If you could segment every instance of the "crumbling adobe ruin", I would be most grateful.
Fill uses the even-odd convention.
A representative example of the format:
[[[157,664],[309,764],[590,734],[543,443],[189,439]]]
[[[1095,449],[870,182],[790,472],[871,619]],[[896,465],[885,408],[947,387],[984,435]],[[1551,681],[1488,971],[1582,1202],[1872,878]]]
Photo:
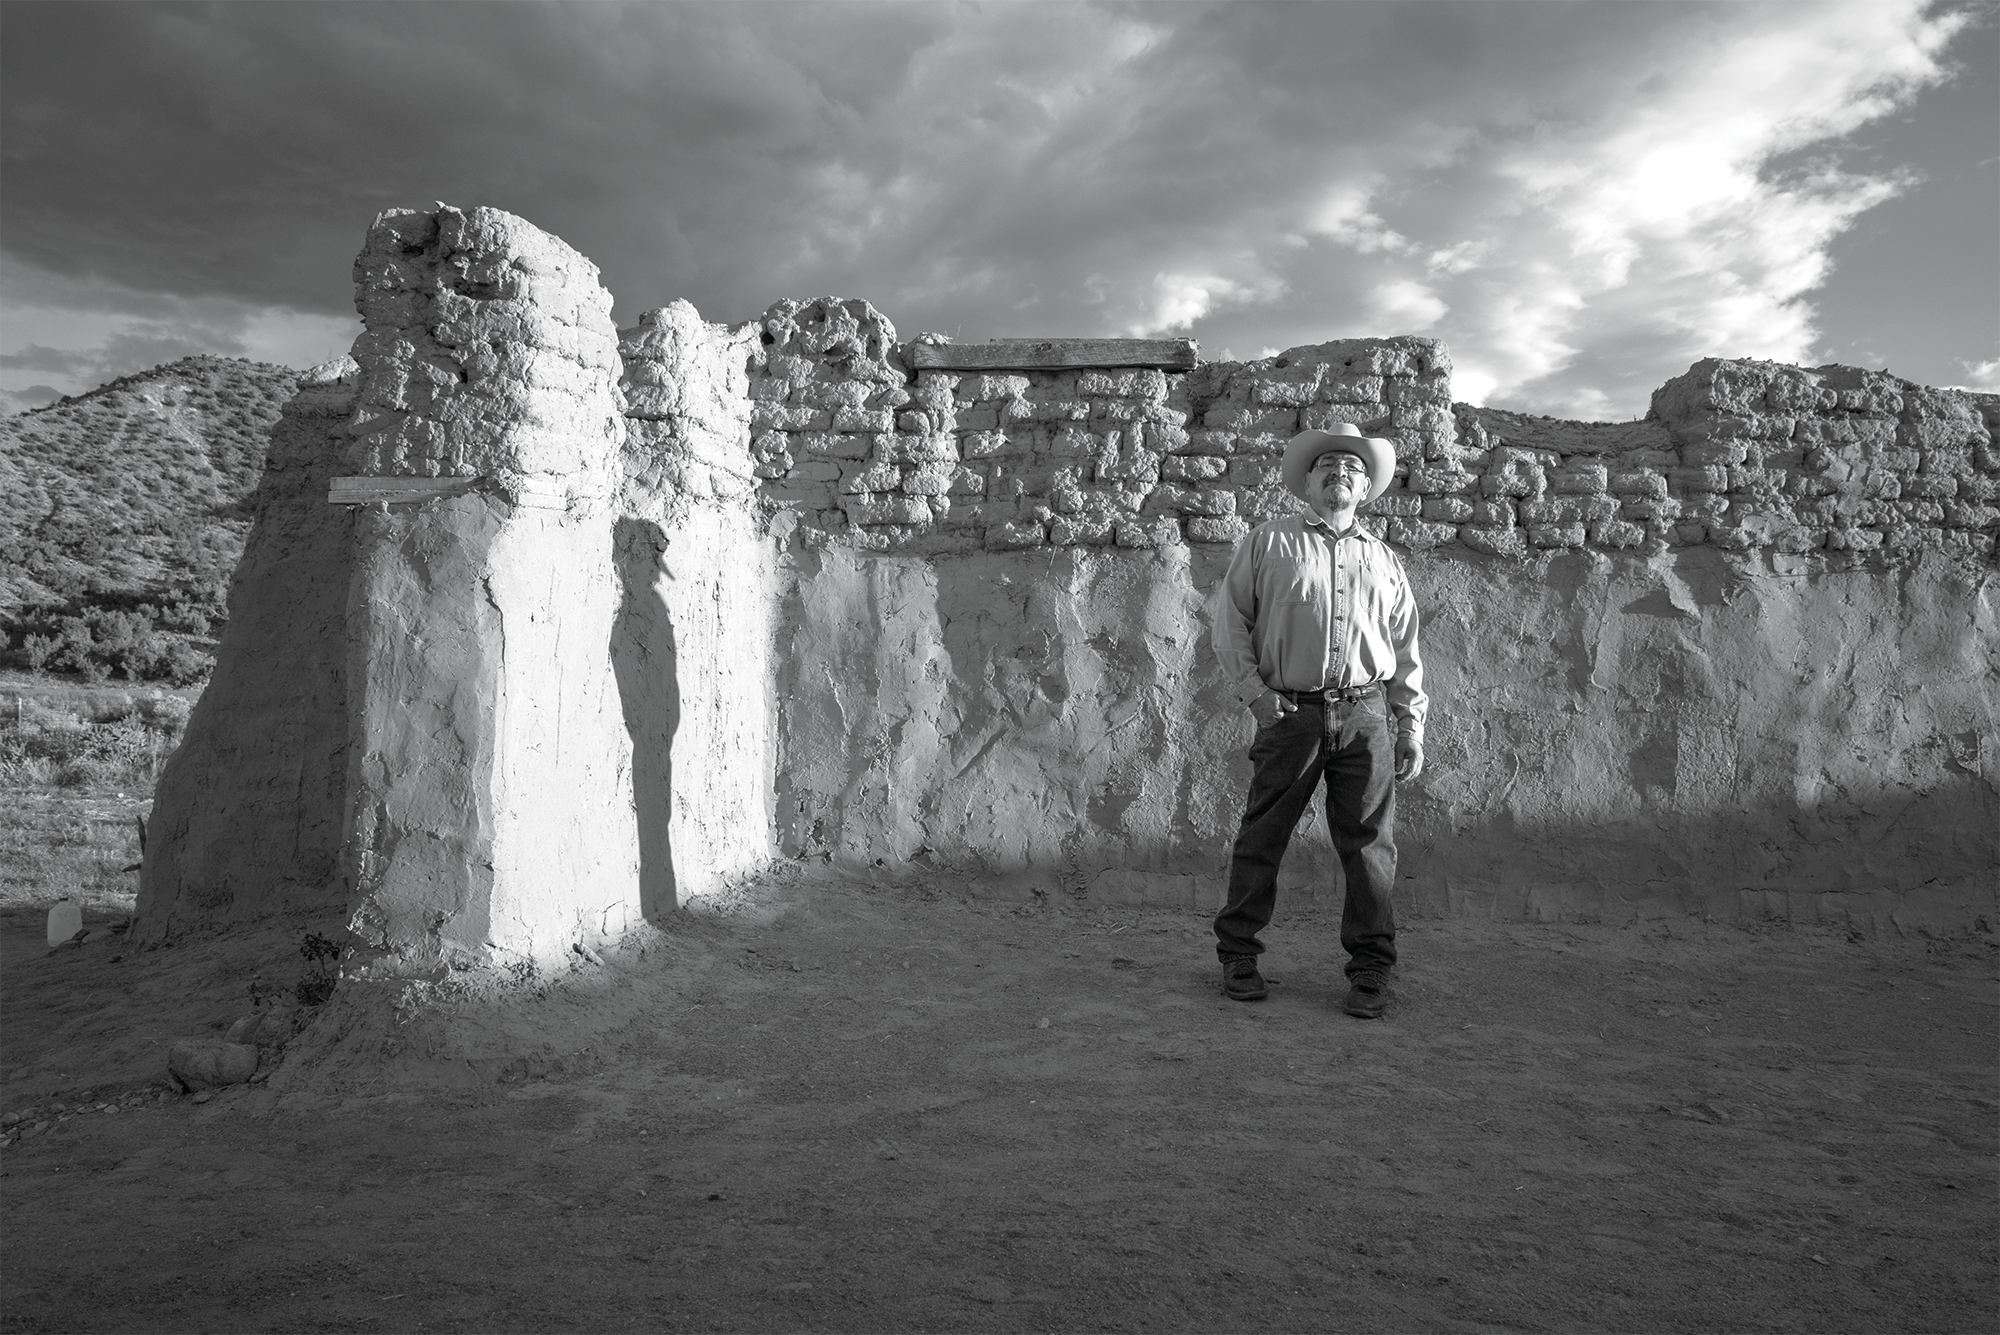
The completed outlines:
[[[1448,353],[1426,338],[1343,339],[1248,363],[1196,363],[1191,345],[1154,341],[903,342],[864,300],[783,301],[740,329],[708,324],[680,301],[616,331],[595,267],[560,241],[503,212],[441,208],[379,218],[354,269],[365,330],[349,360],[309,374],[275,434],[214,677],[158,787],[136,926],[143,940],[278,911],[337,921],[400,957],[504,960],[596,941],[786,858],[896,876],[943,874],[982,893],[1192,906],[1213,903],[1244,790],[1246,728],[1207,647],[1204,600],[1248,526],[1296,506],[1278,482],[1281,445],[1300,428],[1389,416],[1400,465],[1366,522],[1404,550],[1422,605],[1433,709],[1429,769],[1402,801],[1404,901],[1433,912],[1617,919],[1682,912],[1954,927],[1993,920],[2000,841],[1993,584],[2000,400],[1848,368],[1705,360],[1659,389],[1645,421],[1565,423],[1451,403]],[[1312,820],[1287,867],[1288,895],[1324,894],[1334,863]]]

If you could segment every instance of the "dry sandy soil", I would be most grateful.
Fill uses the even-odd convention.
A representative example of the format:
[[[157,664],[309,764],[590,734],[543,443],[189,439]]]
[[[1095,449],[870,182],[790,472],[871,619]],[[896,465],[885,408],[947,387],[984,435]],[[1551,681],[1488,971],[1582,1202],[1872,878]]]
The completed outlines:
[[[49,1124],[0,1150],[5,1205],[4,1330],[1642,1330],[1990,1330],[2000,1323],[1996,1230],[1996,953],[1991,939],[1875,941],[1792,928],[1753,931],[1676,920],[1633,929],[1418,920],[1403,929],[1404,966],[1385,1022],[1341,1016],[1336,921],[1314,913],[1282,919],[1270,937],[1268,1002],[1224,1001],[1200,915],[963,902],[945,886],[890,889],[795,877],[757,886],[555,979],[464,975],[441,986],[345,982],[269,1080],[197,1102],[162,1088],[164,1043],[244,1014],[252,975],[289,982],[300,924],[140,953],[111,936],[50,955],[35,909],[5,912],[5,1108]]]

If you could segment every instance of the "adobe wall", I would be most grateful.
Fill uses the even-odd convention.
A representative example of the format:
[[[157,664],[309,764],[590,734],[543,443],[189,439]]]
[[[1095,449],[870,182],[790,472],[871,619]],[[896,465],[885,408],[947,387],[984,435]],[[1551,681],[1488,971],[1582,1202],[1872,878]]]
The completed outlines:
[[[635,801],[642,835],[644,904],[652,917],[767,866],[773,857],[773,779],[779,767],[775,648],[781,581],[778,553],[747,450],[749,331],[706,324],[684,300],[649,313],[620,335],[627,428],[617,538],[623,601],[613,656],[634,751]]]
[[[1351,340],[1193,370],[906,371],[889,321],[860,301],[775,305],[750,379],[752,451],[772,509],[790,512],[777,821],[784,852],[888,870],[950,869],[999,894],[1065,891],[1108,902],[1213,903],[1247,779],[1247,725],[1214,670],[1204,607],[1239,535],[1296,505],[1277,478],[1283,442],[1299,428],[1389,418],[1399,477],[1364,522],[1404,551],[1422,603],[1433,706],[1429,773],[1402,793],[1405,893],[1436,910],[1614,918],[1679,911],[1958,924],[1992,912],[2000,846],[1994,736],[1994,397],[1924,389],[1865,371],[1708,361],[1661,389],[1648,420],[1614,425],[1559,422],[1450,404],[1448,358],[1429,339]],[[1324,833],[1312,831],[1286,870],[1291,894],[1325,893],[1335,878]]]
[[[137,927],[144,939],[275,911],[325,917],[397,960],[546,957],[626,929],[641,917],[631,751],[610,651],[622,597],[613,551],[625,435],[617,338],[596,269],[562,242],[503,212],[392,210],[378,218],[354,267],[363,326],[351,373],[302,389],[275,447],[212,682],[160,782],[143,876]],[[328,500],[357,483],[390,501],[337,506]]]
[[[504,213],[385,213],[357,264],[358,364],[304,384],[275,440],[215,677],[159,787],[138,923],[145,938],[271,911],[335,917],[391,954],[423,960],[555,955],[786,859],[836,863],[888,878],[943,875],[987,894],[1210,906],[1247,784],[1247,721],[1215,672],[1205,607],[1238,537],[1298,504],[1278,483],[1282,444],[1301,427],[1386,420],[1398,476],[1363,521],[1403,552],[1418,592],[1433,705],[1427,773],[1400,795],[1405,900],[1436,911],[1611,919],[1687,911],[1949,926],[1994,920],[2000,825],[1994,566],[2000,401],[1856,370],[1705,360],[1661,389],[1642,422],[1574,424],[1452,404],[1446,350],[1420,338],[1339,340],[1252,362],[963,372],[860,300],[782,301],[748,326],[716,326],[679,301],[616,332],[594,267],[559,241]],[[1293,897],[1337,893],[1326,838],[1309,824],[1285,873]]]
[[[182,743],[168,759],[158,780],[141,870],[136,929],[140,941],[156,942],[181,929],[271,912],[340,913],[346,905],[342,872],[347,756],[346,612],[354,543],[353,512],[324,504],[331,479],[341,468],[359,372],[354,361],[345,360],[308,371],[273,431],[262,476],[249,501],[254,520],[229,591],[228,614],[212,679],[192,710]]]

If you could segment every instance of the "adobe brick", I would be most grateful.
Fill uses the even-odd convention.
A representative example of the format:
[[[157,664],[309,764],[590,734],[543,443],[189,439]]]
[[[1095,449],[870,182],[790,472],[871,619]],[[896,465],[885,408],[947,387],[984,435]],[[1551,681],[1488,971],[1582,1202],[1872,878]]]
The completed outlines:
[[[832,426],[832,414],[824,410],[801,406],[770,403],[753,405],[749,427],[754,431],[767,429],[825,431]]]
[[[1047,531],[1042,521],[1018,520],[988,527],[985,532],[984,543],[988,550],[1014,550],[1042,546],[1047,538]]]
[[[840,503],[852,525],[928,523],[932,518],[932,511],[926,499],[922,497],[891,494],[882,496],[844,496]]]
[[[1970,503],[1960,500],[1945,504],[1945,522],[1949,527],[1964,529],[1984,529],[2000,523],[2000,508],[1991,505]]]
[[[1589,525],[1587,535],[1590,543],[1597,546],[1614,549],[1627,549],[1644,545],[1648,531],[1641,525],[1621,520],[1611,519]]]
[[[1236,432],[1199,426],[1188,433],[1188,454],[1236,454]]]
[[[1608,471],[1605,465],[1598,463],[1577,463],[1571,462],[1554,473],[1551,480],[1554,491],[1559,494],[1602,494],[1608,489]]]
[[[946,498],[951,490],[955,468],[948,464],[928,464],[914,467],[908,470],[902,478],[900,490],[906,494],[936,498]],[[933,510],[937,509],[939,501],[933,500]]]
[[[1408,484],[1411,490],[1421,493],[1436,495],[1456,495],[1473,491],[1478,485],[1478,474],[1452,469],[1438,469],[1427,465],[1410,469]]]
[[[1384,402],[1385,381],[1379,376],[1337,376],[1326,379],[1321,386],[1318,397],[1321,401],[1332,404],[1378,404]]]
[[[1458,530],[1459,540],[1467,547],[1486,554],[1517,557],[1525,556],[1527,549],[1527,537],[1520,529],[1511,526],[1503,527],[1468,524]]]
[[[1636,496],[1623,501],[1620,506],[1620,517],[1629,520],[1658,521],[1672,521],[1681,514],[1681,502],[1670,498]]]
[[[1681,448],[1681,454],[1685,463],[1692,466],[1722,466],[1742,464],[1748,459],[1750,445],[1746,439],[1712,439],[1707,441],[1689,443]]]
[[[865,459],[875,452],[875,438],[867,435],[837,434],[822,432],[797,433],[792,437],[794,446],[807,452],[838,458]]]
[[[1030,386],[1029,376],[1019,374],[985,373],[965,375],[959,382],[956,392],[958,399],[977,401],[996,401],[1016,399],[1028,393]]]
[[[1586,536],[1585,524],[1577,523],[1568,524],[1530,525],[1527,530],[1529,543],[1538,548],[1563,548],[1583,546]]]
[[[857,381],[839,381],[835,382],[810,382],[797,385],[790,398],[794,404],[837,412],[844,408],[860,408],[868,396],[871,388],[869,384]]]
[[[1727,491],[1729,483],[1728,468],[1717,466],[1676,467],[1669,473],[1669,484],[1672,489],[1693,493]]]
[[[1317,388],[1313,382],[1259,380],[1252,391],[1252,402],[1260,405],[1276,407],[1299,408],[1313,402]]]
[[[1135,369],[1086,371],[1078,374],[1077,393],[1083,397],[1165,399],[1167,392],[1167,382],[1163,372],[1155,368],[1133,368]]]
[[[1207,481],[1223,475],[1228,466],[1226,461],[1217,457],[1194,455],[1182,455],[1165,458],[1162,463],[1162,479],[1173,481]]]
[[[1185,532],[1189,542],[1214,543],[1235,543],[1248,534],[1251,525],[1241,518],[1232,516],[1212,518],[1193,518],[1186,521]]]
[[[1387,541],[1413,550],[1428,550],[1455,541],[1458,536],[1458,528],[1453,524],[1428,522],[1406,518],[1394,518],[1389,521],[1384,534]]]
[[[1256,486],[1281,486],[1283,479],[1281,466],[1259,459],[1239,459],[1231,460],[1226,473],[1226,478],[1229,485],[1237,487]]]
[[[1093,513],[1088,515],[1070,516],[1064,515],[1056,517],[1049,522],[1049,538],[1053,545],[1103,545],[1113,541],[1115,521],[1107,514]]]

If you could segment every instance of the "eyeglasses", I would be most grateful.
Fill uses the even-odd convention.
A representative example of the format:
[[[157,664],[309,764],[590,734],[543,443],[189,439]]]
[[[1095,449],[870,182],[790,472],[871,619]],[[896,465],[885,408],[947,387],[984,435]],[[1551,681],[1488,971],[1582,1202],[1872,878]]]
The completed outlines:
[[[1342,452],[1329,452],[1321,455],[1315,460],[1308,472],[1341,471],[1363,474],[1367,473],[1367,464],[1356,456]]]

